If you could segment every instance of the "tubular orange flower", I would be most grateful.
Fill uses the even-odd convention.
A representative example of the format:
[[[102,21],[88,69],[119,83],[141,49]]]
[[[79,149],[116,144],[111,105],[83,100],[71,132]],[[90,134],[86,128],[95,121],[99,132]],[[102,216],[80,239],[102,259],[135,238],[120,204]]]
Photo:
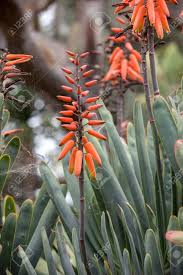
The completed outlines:
[[[63,105],[65,109],[70,110],[72,110],[74,113],[76,111],[76,107],[74,106],[69,105],[65,104],[66,105]]]
[[[126,81],[127,75],[128,61],[127,59],[123,59],[121,62],[121,76],[122,80]]]
[[[70,74],[72,74],[72,71],[68,69],[63,67],[62,69],[65,73]]]
[[[95,131],[90,129],[89,131],[88,129],[88,134],[94,136],[99,139],[103,140],[107,140],[107,137]]]
[[[72,140],[71,140],[67,142],[61,152],[58,158],[58,160],[59,160],[63,159],[72,148],[74,146],[75,142]]]
[[[21,132],[25,131],[23,130],[25,129],[14,129],[12,130],[8,130],[3,132],[2,135],[2,136],[7,137],[7,136]]]
[[[84,73],[83,72],[83,77],[88,77],[95,71],[93,69],[88,71]]]
[[[79,148],[75,147],[72,149],[72,152],[70,156],[69,162],[69,166],[68,169],[70,174],[72,174],[74,170],[75,161],[76,153],[78,149]]]
[[[97,80],[92,80],[90,81],[85,83],[86,88],[87,87],[91,87],[94,86],[97,82]]]
[[[67,103],[72,102],[72,98],[71,97],[63,96],[57,96],[57,99],[62,101],[65,102],[69,102]]]
[[[98,96],[90,98],[89,98],[85,100],[85,103],[92,103],[97,101],[100,97]]]
[[[70,110],[66,111],[61,111],[58,113],[66,116],[73,116],[74,112]]]
[[[88,109],[88,111],[93,111],[98,109],[102,107],[104,105],[100,104],[98,104],[90,106],[86,109]]]
[[[61,88],[67,92],[72,92],[74,90],[72,88],[68,86],[62,85]]]
[[[85,156],[85,159],[87,166],[90,176],[90,177],[92,180],[96,180],[96,172],[94,162],[91,154],[89,153],[88,152]]]
[[[59,145],[60,146],[64,145],[64,144],[70,140],[70,139],[74,137],[74,132],[72,131],[67,134],[60,140]]]
[[[102,163],[101,159],[96,150],[94,146],[91,142],[88,142],[84,144],[84,149],[85,147],[86,152],[91,154],[93,158],[98,164],[99,165],[100,165],[101,167]]]
[[[65,77],[70,84],[75,84],[75,80],[70,77],[66,75]]]
[[[80,176],[82,167],[83,154],[81,150],[77,150],[76,152],[75,159],[74,169],[74,173],[76,177]]]
[[[82,143],[84,144],[88,142],[88,141],[87,137],[83,136],[82,139]]]
[[[96,126],[101,125],[105,123],[105,121],[101,120],[90,120],[89,122],[88,120],[88,125],[92,126]]]
[[[75,131],[77,128],[78,127],[74,124],[63,124],[62,127],[66,129],[71,131]]]
[[[58,117],[57,120],[58,120],[65,123],[69,123],[73,122],[73,119],[68,117]]]

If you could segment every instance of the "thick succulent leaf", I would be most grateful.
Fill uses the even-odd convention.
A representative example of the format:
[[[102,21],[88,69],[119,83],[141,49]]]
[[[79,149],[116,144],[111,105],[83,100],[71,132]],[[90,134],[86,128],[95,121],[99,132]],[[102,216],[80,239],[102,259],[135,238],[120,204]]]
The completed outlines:
[[[40,166],[40,172],[43,180],[46,186],[47,190],[47,191],[55,206],[63,222],[67,229],[68,234],[72,234],[71,233],[72,228],[78,228],[78,224],[76,219],[73,213],[66,202],[65,198],[60,187],[59,183],[49,168],[46,164],[42,163]]]
[[[51,200],[50,200],[47,205],[42,215],[31,239],[25,252],[31,263],[33,267],[35,267],[41,255],[42,251],[41,229],[44,226],[48,236],[49,237],[58,217],[55,207]],[[19,273],[19,275],[26,275],[25,267],[22,265],[21,265]]]
[[[74,271],[71,264],[67,251],[66,247],[65,242],[64,236],[61,223],[59,221],[56,226],[56,239],[57,243],[58,251],[60,258],[61,263],[64,271],[66,275],[75,275]]]
[[[132,269],[132,267],[130,257],[129,251],[125,248],[123,252],[123,256],[124,268],[124,274],[127,275],[131,275],[133,274]]]
[[[18,247],[19,252],[19,256],[22,260],[23,265],[24,265],[28,275],[35,275],[37,274],[35,270],[31,264],[28,257],[27,256],[25,252],[21,246]]]
[[[151,256],[152,262],[152,274],[164,274],[163,267],[162,255],[161,254],[158,243],[157,244],[157,239],[155,235],[155,234],[152,229],[148,229],[146,233],[145,239],[145,243],[146,253],[147,253]]]
[[[42,186],[40,190],[37,198],[35,202],[34,201],[33,212],[31,222],[29,233],[29,240],[30,240],[36,228],[43,213],[47,205],[49,200],[49,196],[47,192],[45,184],[42,184]]]
[[[153,275],[152,266],[152,262],[151,257],[149,253],[147,253],[144,260],[144,275]]]
[[[138,274],[142,274],[142,269],[140,265],[139,259],[137,253],[134,241],[131,233],[128,226],[128,223],[125,217],[124,211],[123,211],[121,207],[120,210],[120,214],[121,214],[120,216],[124,227],[128,237],[128,239],[130,246],[132,256],[133,266],[134,264],[134,269],[137,273]]]
[[[85,268],[85,267],[82,261],[80,248],[78,239],[77,235],[77,231],[74,227],[72,233],[72,244],[73,242],[74,249],[76,260],[78,273],[81,275],[87,275]]]
[[[178,166],[175,159],[174,152],[174,147],[175,143],[178,138],[178,132],[176,124],[169,107],[167,103],[163,97],[159,96],[155,99],[153,106],[153,110],[155,119],[156,126],[158,130],[162,144],[170,161],[175,173],[179,171]]]
[[[10,213],[8,217],[6,219],[3,227],[1,232],[0,245],[2,246],[2,250],[0,256],[0,274],[5,274],[5,270],[10,267],[10,263],[11,259],[13,242],[16,224],[16,216],[14,213]]]
[[[42,242],[44,253],[48,268],[49,274],[57,275],[56,267],[54,261],[50,245],[47,235],[45,228],[43,227],[41,230],[41,234]]]
[[[145,228],[148,227],[149,222],[148,221],[147,213],[146,211],[144,198],[138,181],[132,164],[132,161],[129,156],[126,152],[126,149],[119,136],[115,127],[113,123],[110,122],[109,113],[105,107],[104,107],[100,109],[100,114],[103,120],[106,121],[105,126],[107,132],[115,146],[118,157],[122,167],[125,172],[125,173],[131,192],[133,198],[135,203],[135,207],[137,211],[140,221]]]
[[[11,162],[9,155],[5,154],[6,155],[2,155],[0,159],[0,193],[2,193],[5,186],[9,170],[10,166],[10,160]]]
[[[137,147],[135,133],[134,125],[130,122],[129,124],[128,122],[127,135],[127,140],[129,151],[130,152],[133,163],[134,169],[135,169],[135,173],[139,183],[140,183],[141,186],[141,177],[140,170],[139,159],[137,149]]]
[[[153,177],[148,153],[147,149],[147,145],[145,133],[144,124],[142,113],[141,104],[138,102],[136,102],[134,108],[134,113],[133,117],[134,119],[135,133],[137,148],[138,155],[140,167],[142,183],[143,188],[143,192],[145,200],[146,203],[150,205],[151,208],[155,211],[156,208],[155,203],[155,193]]]
[[[16,215],[16,205],[14,200],[12,196],[7,195],[4,200],[4,214],[5,218],[11,213],[15,213]]]
[[[4,109],[3,111],[3,115],[2,119],[3,117],[2,125],[2,129],[4,129],[4,128],[7,124],[9,120],[10,116],[10,112],[6,109]]]
[[[11,266],[13,271],[17,274],[18,274],[18,271],[21,264],[21,260],[18,254],[18,247],[20,246],[24,249],[26,249],[27,245],[28,237],[30,226],[31,219],[32,215],[32,211],[33,205],[32,201],[28,199],[29,200],[24,201],[20,209],[19,215],[17,219],[17,223],[16,228],[13,245],[13,256]]]
[[[115,270],[114,261],[112,253],[112,249],[110,241],[107,230],[106,225],[106,218],[105,213],[103,213],[101,219],[101,229],[104,241],[107,246],[108,249],[105,250],[106,255],[107,253],[107,257],[109,264],[110,268],[112,272],[112,274],[115,274]]]
[[[153,178],[155,178],[157,168],[156,163],[156,157],[155,153],[154,140],[152,132],[152,130],[150,122],[148,122],[147,127],[147,146],[148,154],[150,162],[152,174],[153,174]]]
[[[10,166],[12,167],[17,156],[19,152],[21,146],[21,142],[19,138],[20,137],[16,137],[16,136],[12,138],[8,143],[3,153],[4,154],[6,154],[10,156],[11,161]]]

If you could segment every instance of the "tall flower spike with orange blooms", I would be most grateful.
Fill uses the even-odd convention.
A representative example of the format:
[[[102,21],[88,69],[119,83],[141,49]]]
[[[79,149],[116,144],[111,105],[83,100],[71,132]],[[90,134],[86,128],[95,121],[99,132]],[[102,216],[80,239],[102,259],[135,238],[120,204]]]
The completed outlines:
[[[124,49],[119,48],[121,47],[116,47],[109,58],[109,62],[110,66],[109,70],[105,76],[103,80],[106,81],[115,80],[119,77],[121,77],[122,81],[126,82],[129,81],[136,81],[142,83],[143,79],[140,72],[140,67],[141,57],[140,53],[133,48],[130,42],[126,42],[124,46]]]
[[[149,24],[155,28],[158,38],[162,39],[164,35],[164,31],[168,33],[170,30],[168,21],[168,17],[170,17],[170,13],[168,8],[167,6],[167,2],[174,3],[172,4],[177,4],[177,0],[169,0],[171,1],[163,0],[124,0],[115,8],[115,13],[118,13],[127,8],[131,9],[126,11],[128,12],[132,12],[131,21],[131,22],[133,26],[133,31],[138,33],[142,32],[142,31],[147,18]]]
[[[92,130],[90,126],[96,126],[104,124],[104,121],[96,119],[96,115],[95,111],[103,106],[97,103],[99,96],[89,97],[86,98],[89,92],[89,88],[94,86],[97,82],[97,80],[92,80],[86,81],[85,79],[91,76],[94,70],[87,70],[88,65],[82,65],[82,60],[90,54],[87,52],[79,55],[69,51],[66,52],[70,58],[70,62],[74,64],[75,68],[74,72],[66,68],[62,68],[65,74],[65,77],[68,83],[68,86],[65,85],[61,88],[68,92],[68,96],[57,95],[57,99],[64,102],[64,110],[60,111],[59,113],[61,116],[57,118],[62,124],[61,125],[63,128],[69,131],[60,141],[59,145],[63,147],[58,158],[58,161],[62,159],[70,152],[69,166],[68,169],[71,174],[74,173],[76,177],[80,176],[85,161],[87,167],[92,180],[95,180],[96,178],[95,164],[102,165],[101,159],[97,151],[92,143],[88,141],[87,137],[85,135],[86,132],[90,135],[102,140],[106,140],[106,137],[94,130]],[[76,94],[77,99],[75,101],[72,97],[73,93],[77,93]],[[81,84],[81,80],[84,81],[84,85]],[[85,105],[86,109],[82,106]]]

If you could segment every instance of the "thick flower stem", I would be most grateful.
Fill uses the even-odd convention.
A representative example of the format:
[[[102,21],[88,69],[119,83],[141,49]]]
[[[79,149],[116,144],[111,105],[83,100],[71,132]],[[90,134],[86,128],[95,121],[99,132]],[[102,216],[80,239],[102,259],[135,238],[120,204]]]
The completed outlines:
[[[87,271],[87,274],[91,275],[90,270],[88,264],[86,251],[85,238],[85,204],[84,185],[84,171],[83,166],[84,162],[82,159],[82,166],[81,173],[79,177],[79,181],[80,197],[80,220],[79,227],[80,225],[79,232],[80,248],[83,260],[83,262]],[[83,133],[82,116],[81,118],[82,110],[82,106],[81,97],[78,93],[77,99],[78,107],[78,149],[82,151],[83,153],[83,148],[82,139]],[[76,66],[76,76],[77,84],[79,84],[79,79],[78,66]]]
[[[166,221],[165,223],[166,218],[164,210],[165,208],[165,201],[163,198],[164,195],[163,184],[161,166],[160,154],[159,145],[159,141],[157,131],[155,124],[154,117],[151,104],[151,94],[148,80],[147,65],[147,61],[146,61],[148,46],[147,34],[146,33],[143,35],[142,42],[141,54],[142,56],[142,69],[144,81],[144,88],[146,99],[147,110],[149,115],[149,118],[153,135],[155,150],[156,156],[157,174],[156,203],[157,211],[159,211],[162,213],[157,213],[157,217],[159,225],[162,229],[160,233],[160,240],[162,245],[162,249],[164,246],[164,233],[166,229]]]

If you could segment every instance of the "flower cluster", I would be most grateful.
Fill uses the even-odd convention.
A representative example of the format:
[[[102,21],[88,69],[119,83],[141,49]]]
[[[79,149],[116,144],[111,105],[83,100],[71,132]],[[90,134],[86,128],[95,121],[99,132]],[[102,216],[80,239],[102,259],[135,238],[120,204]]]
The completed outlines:
[[[177,4],[177,0],[168,0],[170,1],[162,0],[123,0],[122,2],[118,4],[115,10],[115,13],[119,13],[123,10],[127,8],[127,13],[131,12],[132,14],[131,19],[131,23],[133,26],[133,31],[138,33],[142,32],[142,31],[147,18],[149,23],[149,24],[155,28],[157,35],[160,39],[162,39],[164,35],[164,31],[166,32],[170,32],[169,24],[167,19],[170,15],[169,10],[167,6],[167,2],[171,2],[172,3]]]
[[[30,73],[24,72],[22,71],[18,68],[15,66],[29,61],[34,57],[32,55],[22,54],[12,54],[8,52],[5,51],[1,57],[0,60],[0,79],[3,87],[2,90],[5,96],[11,89],[12,85],[16,84],[17,82],[22,80],[21,77],[22,76],[30,75]]]
[[[69,51],[67,51],[71,63],[73,63],[75,68],[74,72],[67,68],[62,68],[65,74],[65,78],[70,85],[68,86],[62,85],[62,89],[66,91],[71,96],[64,96],[60,95],[56,98],[66,103],[62,106],[66,109],[59,112],[61,116],[57,118],[62,124],[61,125],[63,128],[69,131],[60,141],[59,145],[63,147],[59,156],[58,160],[62,159],[71,151],[69,162],[69,172],[72,173],[74,172],[75,176],[80,176],[82,172],[84,161],[85,160],[91,179],[96,179],[96,173],[94,161],[97,165],[102,165],[102,161],[93,144],[89,142],[85,134],[86,133],[95,137],[102,140],[106,140],[106,137],[102,134],[95,131],[89,126],[98,126],[104,124],[104,121],[96,119],[96,115],[95,111],[103,106],[101,104],[97,104],[97,100],[99,99],[99,96],[90,97],[86,97],[89,93],[88,89],[96,84],[98,80],[94,80],[86,81],[85,79],[89,77],[93,74],[94,70],[87,70],[88,66],[87,64],[82,65],[82,60],[90,54],[89,52],[84,53],[79,55]],[[81,84],[81,80],[84,80],[84,90]]]
[[[133,48],[130,42],[126,42],[123,50],[119,47],[116,47],[113,51],[109,59],[110,68],[109,69],[103,80],[105,81],[116,80],[120,75],[122,79],[125,83],[128,79],[130,81],[134,81],[143,82],[143,79],[140,72],[140,67],[139,63],[141,62],[141,57],[140,53]]]

